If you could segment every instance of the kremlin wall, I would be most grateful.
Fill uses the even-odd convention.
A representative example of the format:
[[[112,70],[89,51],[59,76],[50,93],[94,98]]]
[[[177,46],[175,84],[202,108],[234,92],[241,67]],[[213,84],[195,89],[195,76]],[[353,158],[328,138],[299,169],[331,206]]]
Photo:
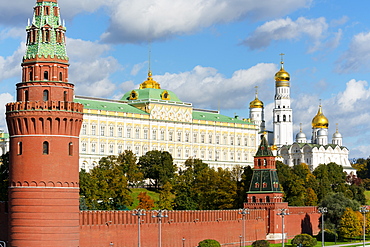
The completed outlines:
[[[214,239],[220,242],[224,246],[239,246],[243,232],[243,225],[245,222],[245,237],[246,245],[250,245],[253,241],[266,238],[269,233],[275,233],[280,236],[280,240],[270,241],[273,242],[281,242],[281,227],[282,221],[281,216],[277,216],[279,205],[269,204],[258,204],[259,209],[251,209],[249,214],[246,215],[244,223],[240,210],[194,211],[167,211],[168,218],[164,218],[161,225],[162,235],[162,247],[195,247],[201,240],[208,239]],[[79,215],[80,219],[80,247],[103,247],[107,246],[132,247],[137,246],[138,236],[138,218],[132,215],[132,211],[81,211]],[[320,231],[318,227],[320,214],[317,211],[316,207],[287,207],[289,215],[285,216],[285,238],[292,238],[296,235],[302,233],[316,234]],[[158,243],[158,220],[152,217],[151,211],[147,211],[145,216],[141,217],[142,221],[141,228],[141,245],[147,247],[156,247]],[[8,216],[5,203],[0,203],[0,240],[8,240],[7,236]],[[272,205],[277,206],[276,209],[270,209]],[[272,220],[269,215],[276,221],[272,225]],[[287,203],[281,203],[284,208]],[[38,245],[41,246],[51,246],[49,245]]]

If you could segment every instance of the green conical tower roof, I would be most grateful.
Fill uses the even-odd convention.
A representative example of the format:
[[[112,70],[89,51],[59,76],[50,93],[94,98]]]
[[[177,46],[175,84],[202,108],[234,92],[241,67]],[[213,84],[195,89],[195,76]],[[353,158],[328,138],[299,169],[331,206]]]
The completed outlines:
[[[250,186],[249,193],[264,193],[262,194],[271,193],[282,193],[281,187],[279,183],[276,167],[275,158],[269,146],[265,136],[262,136],[260,145],[254,159],[255,160],[254,165],[253,174]]]
[[[38,0],[34,9],[33,17],[26,28],[27,32],[27,48],[24,56],[24,60],[42,58],[55,58],[68,61],[68,57],[66,52],[65,35],[66,29],[61,21],[58,4],[56,0],[51,0],[47,1],[43,0]]]
[[[257,157],[266,156],[273,156],[273,154],[270,147],[269,148],[268,143],[264,135],[263,135],[261,139],[261,142],[257,152],[255,156]]]

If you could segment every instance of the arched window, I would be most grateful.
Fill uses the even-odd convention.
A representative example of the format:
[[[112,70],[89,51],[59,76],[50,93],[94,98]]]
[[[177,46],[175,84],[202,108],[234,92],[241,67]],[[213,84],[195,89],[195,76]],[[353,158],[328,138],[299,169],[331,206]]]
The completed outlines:
[[[63,81],[63,73],[61,71],[59,74],[59,81]]]
[[[70,142],[68,147],[69,155],[72,156],[73,154],[73,144],[74,143]]]
[[[252,197],[252,202],[255,203],[257,201],[255,196]]]
[[[29,101],[29,95],[28,97],[29,93],[28,95],[28,90],[25,90],[24,93],[24,101]]]
[[[283,120],[285,123],[286,119],[286,115],[283,115]]]
[[[68,101],[68,97],[66,96],[68,96],[67,91],[64,91],[64,101],[67,102]]]
[[[278,114],[277,117],[277,122],[280,122],[280,119]]]
[[[43,101],[48,101],[49,99],[49,94],[48,90],[44,90],[43,93]]]
[[[270,201],[270,197],[268,196],[266,196],[266,202],[269,203]]]
[[[49,78],[48,71],[44,71],[44,80],[49,80]]]
[[[32,69],[29,73],[29,81],[33,81],[33,72]]]
[[[48,155],[49,153],[49,143],[46,141],[44,141],[43,144],[43,155]]]

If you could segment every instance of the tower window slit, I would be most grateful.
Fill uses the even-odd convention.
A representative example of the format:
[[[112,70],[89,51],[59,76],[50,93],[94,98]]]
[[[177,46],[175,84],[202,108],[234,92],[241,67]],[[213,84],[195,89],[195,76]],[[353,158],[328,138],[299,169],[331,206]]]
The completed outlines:
[[[44,80],[49,80],[49,75],[48,71],[44,71]]]
[[[46,141],[44,141],[43,144],[43,155],[48,155],[49,153],[49,143]]]
[[[48,101],[49,99],[49,91],[48,90],[44,90],[43,93],[43,101]]]
[[[22,142],[18,142],[18,151],[17,149],[18,153],[17,151],[18,155],[22,155],[23,151]]]
[[[68,147],[69,155],[70,156],[74,155],[73,154],[73,144],[74,143],[70,142]]]

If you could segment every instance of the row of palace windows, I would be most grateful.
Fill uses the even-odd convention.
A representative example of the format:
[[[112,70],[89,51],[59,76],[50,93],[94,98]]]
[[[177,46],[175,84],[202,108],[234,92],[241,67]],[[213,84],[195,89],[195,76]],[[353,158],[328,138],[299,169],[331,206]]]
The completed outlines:
[[[206,151],[207,150],[200,150],[200,156],[198,156],[198,150],[193,150],[192,156],[195,158],[200,157],[198,158],[211,160],[215,159],[216,161],[220,159],[221,154],[223,154],[223,160],[227,160],[229,154],[230,161],[235,159],[241,162],[242,158],[242,152],[237,152],[235,157],[235,153],[231,152],[223,151],[224,152],[210,150]],[[114,150],[115,146],[114,144],[105,145],[107,144],[100,144],[99,149],[99,154],[104,155],[113,155],[115,154]],[[173,149],[169,149],[169,153],[174,157],[181,158],[183,154],[185,158],[190,158],[190,149],[185,149],[185,152],[183,152],[183,148],[178,148],[176,153],[174,153]],[[140,155],[140,151],[141,147],[136,145],[133,151],[131,146],[129,145],[125,148],[134,152],[138,156]],[[98,153],[97,151],[98,145],[95,143],[91,143],[91,153],[94,154]],[[87,153],[87,143],[83,142],[81,146],[81,153]],[[145,144],[142,148],[142,154],[148,153],[148,146]],[[118,145],[117,150],[119,154],[123,152],[123,145]],[[248,162],[249,155],[248,153],[244,153],[244,160]],[[159,151],[164,151],[164,147],[162,145]],[[155,146],[152,150],[156,150]],[[108,147],[108,150],[105,149]]]
[[[222,144],[226,145],[228,144],[241,146],[244,140],[244,146],[248,146],[248,137],[236,137],[236,140],[232,135],[228,138],[227,134],[222,136],[222,143],[221,140],[221,135],[216,135],[214,139],[213,134],[202,134],[194,133],[192,139],[193,143],[197,143]],[[168,141],[187,142],[191,142],[191,136],[190,132],[185,132],[183,136],[183,131],[178,131],[176,132],[172,131],[168,131]],[[125,137],[123,134],[123,127],[117,127],[117,136],[122,137],[140,139],[140,129],[136,127],[134,133],[132,133],[132,128],[127,126]],[[152,129],[150,139],[157,140],[166,141],[166,135],[165,130],[160,130]],[[108,133],[106,133],[106,126],[100,126],[100,136],[107,136],[114,137],[114,126],[109,126]],[[143,129],[143,139],[149,139],[149,129]],[[92,124],[91,129],[91,135],[97,135],[97,126]],[[82,130],[82,135],[87,135],[87,125],[83,123]],[[254,138],[250,138],[250,145],[253,146]]]
[[[49,155],[50,151],[50,145],[48,141],[44,141],[42,144],[42,154],[45,155]],[[18,142],[17,145],[17,153],[18,155],[22,155],[23,153],[23,144],[22,142]],[[71,141],[68,145],[68,153],[71,157],[73,154],[73,144]]]

